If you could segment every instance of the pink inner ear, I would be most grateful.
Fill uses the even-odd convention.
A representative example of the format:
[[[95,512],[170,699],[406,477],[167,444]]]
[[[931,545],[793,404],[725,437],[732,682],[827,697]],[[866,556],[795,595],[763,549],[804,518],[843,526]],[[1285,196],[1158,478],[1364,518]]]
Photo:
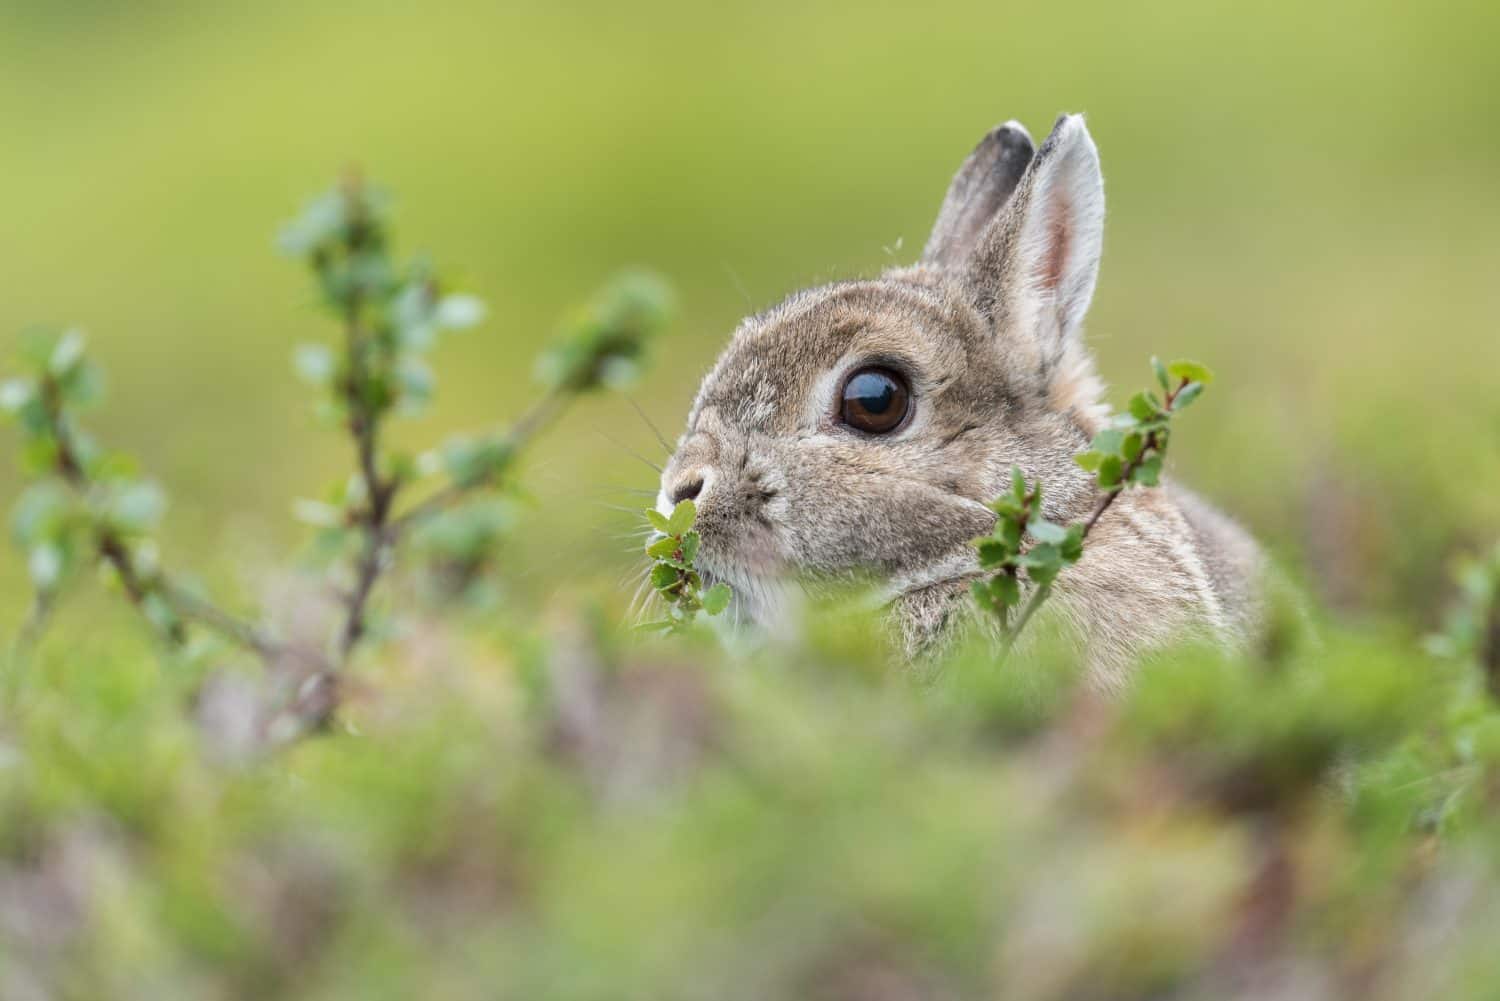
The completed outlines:
[[[1066,198],[1060,196],[1050,201],[1047,225],[1049,239],[1047,253],[1043,261],[1043,267],[1040,275],[1042,287],[1051,290],[1056,290],[1060,285],[1066,260],[1070,235],[1068,222],[1069,216],[1069,207]]]

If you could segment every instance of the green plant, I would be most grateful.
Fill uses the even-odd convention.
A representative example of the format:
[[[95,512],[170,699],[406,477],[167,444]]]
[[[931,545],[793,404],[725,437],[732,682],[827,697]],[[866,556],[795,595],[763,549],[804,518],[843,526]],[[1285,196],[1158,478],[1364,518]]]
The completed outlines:
[[[1429,648],[1440,655],[1472,663],[1477,667],[1491,697],[1500,701],[1500,545],[1496,545],[1488,553],[1464,559],[1457,568],[1458,599],[1446,615],[1442,630],[1427,640]]]
[[[69,580],[87,565],[100,564],[110,585],[118,588],[170,645],[179,646],[187,640],[187,622],[198,621],[263,654],[272,650],[272,642],[256,627],[212,605],[162,567],[153,534],[166,508],[166,494],[156,483],[139,475],[136,463],[126,455],[104,451],[79,425],[78,414],[97,403],[102,396],[103,374],[86,356],[83,334],[73,331],[33,331],[23,338],[21,360],[31,374],[8,381],[0,394],[0,404],[15,420],[23,435],[22,470],[33,480],[15,505],[12,520],[13,541],[25,551],[34,591],[33,613],[23,631],[23,643],[35,638]]]
[[[705,589],[695,562],[701,540],[698,532],[693,529],[696,519],[696,507],[692,500],[682,500],[667,517],[654,509],[645,509],[645,519],[657,535],[646,543],[646,554],[653,559],[649,579],[654,591],[666,605],[668,618],[646,624],[645,628],[679,631],[692,624],[700,611],[712,616],[720,614],[728,606],[732,593],[728,584],[719,582]]]
[[[975,540],[981,568],[991,573],[971,584],[972,594],[981,608],[997,617],[1004,642],[1008,650],[1050,595],[1058,574],[1081,559],[1088,535],[1120,494],[1131,486],[1157,486],[1170,439],[1172,420],[1204,391],[1213,374],[1199,363],[1181,360],[1165,365],[1153,357],[1152,367],[1162,395],[1146,389],[1131,396],[1126,413],[1116,415],[1106,429],[1095,434],[1090,449],[1074,457],[1077,465],[1093,474],[1099,497],[1087,519],[1063,527],[1043,517],[1041,481],[1029,485],[1020,469],[1012,467],[1012,490],[990,503],[997,520],[991,535]],[[1023,579],[1031,588],[1023,603]]]
[[[103,451],[79,426],[78,414],[101,396],[101,372],[85,357],[83,336],[75,331],[34,334],[24,339],[21,360],[28,373],[3,385],[0,405],[15,418],[23,436],[22,467],[32,482],[16,505],[12,533],[27,555],[36,600],[22,643],[33,641],[68,580],[89,563],[100,563],[170,647],[186,644],[191,626],[203,626],[272,662],[294,657],[330,678],[344,666],[370,630],[372,596],[398,545],[417,530],[448,565],[472,574],[482,549],[492,546],[506,522],[494,509],[460,503],[506,482],[521,451],[580,395],[628,381],[671,309],[671,296],[661,281],[645,273],[623,274],[569,320],[537,367],[544,393],[504,431],[457,438],[435,452],[416,457],[388,448],[385,433],[390,419],[418,411],[431,399],[435,380],[425,359],[441,333],[475,326],[486,312],[478,298],[449,290],[424,258],[402,263],[391,254],[388,199],[352,174],[282,231],[281,247],[310,266],[322,304],[341,329],[336,341],[303,345],[294,353],[297,372],[321,391],[317,413],[346,431],[353,445],[354,472],[330,489],[324,500],[298,502],[298,516],[319,528],[316,550],[327,558],[329,584],[342,610],[327,644],[296,646],[268,626],[226,611],[161,566],[153,536],[166,505],[165,493],[122,455]],[[438,480],[405,506],[427,478]]]

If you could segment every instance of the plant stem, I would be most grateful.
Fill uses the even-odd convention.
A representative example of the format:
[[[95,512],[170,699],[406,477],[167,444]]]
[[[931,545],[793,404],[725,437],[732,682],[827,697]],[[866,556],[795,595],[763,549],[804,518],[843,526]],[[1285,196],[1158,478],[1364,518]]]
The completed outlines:
[[[1083,539],[1087,539],[1088,535],[1121,493],[1125,490],[1135,470],[1158,449],[1160,442],[1157,430],[1148,433],[1136,458],[1128,461],[1122,466],[1119,484],[1105,492],[1099,497],[1089,516],[1083,523]],[[1050,595],[1052,588],[1050,583],[1038,587],[1032,592],[1012,628],[1006,631],[1002,647],[1006,653],[1013,647],[1020,633]],[[1178,386],[1165,394],[1164,407],[1169,414],[1176,396],[1188,385],[1190,380],[1184,378]]]
[[[345,598],[346,613],[337,644],[337,664],[345,663],[367,630],[368,604],[382,570],[389,541],[387,525],[400,480],[384,480],[379,473],[380,410],[370,404],[365,394],[369,377],[366,354],[369,341],[361,320],[367,292],[360,281],[351,283],[344,306],[345,343],[349,371],[344,389],[349,415],[349,429],[355,440],[357,464],[365,488],[366,503],[357,516],[364,540],[355,567],[355,582]],[[347,240],[348,259],[353,263],[371,236],[359,176],[351,172],[343,183],[350,219]]]
[[[180,646],[187,640],[182,620],[196,621],[264,657],[274,656],[281,649],[253,625],[238,618],[207,601],[190,595],[160,572],[149,577],[140,570],[125,539],[108,525],[97,525],[95,547],[101,558],[113,566],[131,603],[141,610],[151,593],[157,593],[179,617],[165,631],[165,638],[174,646]],[[41,392],[49,430],[57,449],[55,462],[58,473],[74,492],[85,498],[93,486],[64,419],[59,388],[51,378],[43,378]]]
[[[1027,624],[1050,594],[1051,590],[1051,584],[1039,585],[1031,594],[1018,616],[1013,627],[1006,631],[1003,643],[1003,651],[1008,653]]]
[[[338,662],[345,662],[367,629],[367,606],[380,572],[387,542],[386,527],[397,484],[383,481],[378,470],[379,440],[379,417],[366,404],[361,394],[365,379],[364,342],[360,327],[361,291],[357,285],[351,290],[346,310],[346,332],[350,369],[346,398],[350,409],[350,429],[355,439],[357,459],[366,494],[366,504],[358,516],[364,542],[355,569],[355,583],[346,599],[346,615],[338,643]]]
[[[503,437],[512,451],[517,452],[544,430],[559,416],[572,396],[572,391],[558,386],[536,400],[504,433]],[[470,483],[449,483],[390,521],[386,541],[393,542],[409,529],[444,510],[476,490],[491,484],[491,479]]]

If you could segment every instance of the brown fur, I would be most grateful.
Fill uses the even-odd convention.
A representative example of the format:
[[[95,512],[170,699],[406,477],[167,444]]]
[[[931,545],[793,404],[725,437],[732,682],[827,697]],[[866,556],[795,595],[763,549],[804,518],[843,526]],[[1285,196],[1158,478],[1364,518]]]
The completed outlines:
[[[1045,484],[1046,515],[1059,523],[1084,518],[1096,499],[1090,477],[1072,462],[1108,414],[1080,329],[1098,268],[1104,202],[1096,152],[1080,117],[1063,117],[1036,156],[1023,129],[1011,122],[989,134],[959,171],[921,263],[866,281],[841,282],[804,291],[743,322],[702,386],[662,482],[661,507],[699,480],[701,567],[734,586],[736,614],[774,630],[785,618],[785,583],[873,577],[888,588],[894,624],[911,655],[934,649],[975,619],[966,588],[979,572],[970,540],[989,532],[994,518],[984,503],[1004,490],[1012,463]],[[1080,637],[1098,683],[1118,687],[1141,652],[1195,630],[1228,644],[1243,643],[1257,627],[1260,560],[1255,544],[1232,522],[1186,491],[1166,486],[1125,492],[1096,527],[1082,561],[1062,574],[1045,613]],[[910,382],[915,407],[910,424],[888,436],[864,436],[837,421],[836,399],[846,373],[870,363],[899,369]]]

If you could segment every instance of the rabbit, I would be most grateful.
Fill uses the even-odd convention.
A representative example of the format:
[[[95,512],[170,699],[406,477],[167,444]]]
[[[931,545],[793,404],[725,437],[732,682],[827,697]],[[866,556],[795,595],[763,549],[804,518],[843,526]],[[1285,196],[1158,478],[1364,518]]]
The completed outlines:
[[[980,573],[973,540],[992,531],[995,516],[985,503],[1007,489],[1013,464],[1044,485],[1044,515],[1061,524],[1084,519],[1098,498],[1091,476],[1072,461],[1110,417],[1081,327],[1097,281],[1105,205],[1098,152],[1081,115],[1062,115],[1038,150],[1024,127],[1013,120],[990,131],[965,160],[952,182],[919,262],[868,280],[842,281],[802,291],[742,322],[697,391],[684,431],[662,473],[657,505],[664,513],[686,498],[696,501],[701,542],[697,563],[706,578],[732,586],[735,617],[774,633],[787,627],[793,583],[870,577],[879,583],[894,634],[910,659],[940,651],[981,617],[968,590]],[[1093,529],[1081,562],[1063,571],[1042,611],[1080,644],[1091,679],[1118,688],[1144,652],[1191,633],[1234,647],[1252,640],[1262,617],[1262,554],[1243,528],[1188,491],[1165,480],[1161,486],[1126,490]]]

